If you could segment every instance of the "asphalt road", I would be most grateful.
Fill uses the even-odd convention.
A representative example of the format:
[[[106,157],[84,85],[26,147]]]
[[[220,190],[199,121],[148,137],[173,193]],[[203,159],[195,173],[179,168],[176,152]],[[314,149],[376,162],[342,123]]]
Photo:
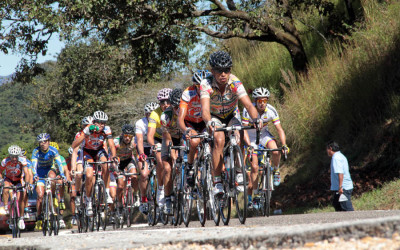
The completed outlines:
[[[62,230],[58,236],[44,237],[41,232],[23,232],[20,239],[12,239],[10,235],[1,235],[0,240],[0,247],[14,248],[21,247],[33,249],[66,249],[115,248],[164,247],[168,244],[173,244],[177,248],[186,248],[188,244],[201,245],[211,245],[215,247],[228,247],[237,246],[246,248],[252,246],[257,248],[264,247],[293,247],[300,246],[309,241],[316,241],[337,236],[350,237],[363,237],[367,235],[389,237],[396,231],[400,231],[400,211],[396,210],[390,211],[364,211],[333,213],[327,213],[292,215],[278,215],[267,217],[258,217],[248,218],[245,225],[241,225],[237,219],[232,219],[228,226],[215,226],[214,221],[207,221],[206,226],[201,228],[199,221],[192,221],[187,229],[184,225],[176,227],[158,224],[152,228],[146,224],[138,224],[131,227],[113,231],[111,226],[105,231],[78,234],[75,229]]]

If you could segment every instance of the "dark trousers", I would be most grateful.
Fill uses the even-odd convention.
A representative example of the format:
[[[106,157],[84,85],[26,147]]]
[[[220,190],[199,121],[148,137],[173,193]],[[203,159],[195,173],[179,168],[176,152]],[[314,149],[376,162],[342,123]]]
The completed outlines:
[[[335,211],[354,211],[351,200],[351,196],[353,189],[349,190],[343,190],[343,194],[347,197],[348,200],[347,201],[339,202],[339,199],[340,195],[337,190],[335,192],[332,200],[332,204],[335,209]]]

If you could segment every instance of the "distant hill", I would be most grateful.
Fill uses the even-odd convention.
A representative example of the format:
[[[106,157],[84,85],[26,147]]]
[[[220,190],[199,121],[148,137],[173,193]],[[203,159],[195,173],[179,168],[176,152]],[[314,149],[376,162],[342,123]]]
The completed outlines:
[[[1,85],[7,82],[11,81],[13,74],[6,76],[0,76],[0,85]]]

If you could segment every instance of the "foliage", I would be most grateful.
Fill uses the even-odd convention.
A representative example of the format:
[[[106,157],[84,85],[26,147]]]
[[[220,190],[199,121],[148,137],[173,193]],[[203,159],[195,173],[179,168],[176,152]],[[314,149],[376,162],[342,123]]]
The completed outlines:
[[[31,60],[24,59],[19,67],[20,71],[17,75],[19,80],[30,81],[29,75],[42,72],[41,68],[34,64],[38,53],[46,54],[48,41],[55,32],[60,33],[62,38],[72,42],[78,39],[94,38],[99,39],[107,44],[124,48],[130,48],[135,64],[134,70],[137,75],[148,76],[163,69],[167,71],[177,66],[188,62],[189,52],[194,49],[194,44],[199,41],[199,31],[217,39],[227,39],[235,37],[266,42],[276,42],[284,46],[290,54],[294,69],[299,72],[305,72],[308,60],[301,41],[296,22],[302,18],[305,12],[316,13],[320,20],[328,19],[334,5],[328,0],[311,1],[303,0],[266,1],[262,0],[246,1],[237,1],[229,0],[225,2],[218,0],[205,1],[187,0],[154,1],[146,0],[142,1],[130,0],[121,1],[117,0],[84,0],[72,2],[68,0],[44,0],[32,1],[24,0],[22,1],[3,1],[0,5],[0,40],[0,49],[7,54],[10,49],[19,51],[27,55]],[[336,18],[343,19],[339,14]]]
[[[105,110],[113,95],[117,94],[123,90],[128,84],[133,84],[135,78],[132,72],[132,66],[129,54],[125,50],[95,42],[93,42],[89,45],[83,43],[77,44],[71,44],[66,47],[59,56],[56,63],[49,69],[45,76],[37,79],[38,92],[32,101],[32,106],[43,118],[39,126],[44,130],[51,134],[54,139],[68,142],[72,141],[73,135],[78,129],[81,119],[85,116],[92,115],[95,110]]]

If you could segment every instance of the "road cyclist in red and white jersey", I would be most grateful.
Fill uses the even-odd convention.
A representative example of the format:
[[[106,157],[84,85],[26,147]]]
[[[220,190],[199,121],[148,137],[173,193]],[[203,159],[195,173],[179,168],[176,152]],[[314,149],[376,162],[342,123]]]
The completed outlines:
[[[108,155],[104,147],[104,143],[106,140],[111,152],[111,157],[114,162],[118,163],[118,158],[116,155],[116,151],[110,127],[106,125],[108,118],[107,114],[102,111],[96,111],[93,115],[93,124],[86,126],[78,138],[77,137],[71,145],[74,150],[84,142],[83,149],[83,153],[84,161],[92,162],[97,161],[108,161]],[[86,182],[85,180],[86,202],[86,209],[88,217],[93,215],[92,206],[91,195],[94,184],[94,171],[92,165],[88,163],[85,167]],[[110,172],[106,164],[102,164],[102,177],[106,187],[107,197],[107,203],[113,203],[109,193],[109,178]],[[76,169],[76,165],[71,167],[75,171]]]
[[[206,125],[203,120],[201,113],[200,92],[200,85],[202,80],[212,76],[208,70],[197,70],[192,77],[193,85],[187,88],[183,91],[182,96],[179,107],[178,122],[179,127],[184,134],[185,138],[190,140],[189,146],[188,163],[188,167],[186,170],[187,178],[187,182],[190,186],[194,186],[194,175],[193,164],[195,157],[197,147],[200,142],[200,138],[190,139],[191,135],[192,136],[198,135],[198,133],[202,133],[206,129]]]
[[[84,173],[83,166],[83,154],[82,150],[84,143],[83,141],[78,147],[72,148],[71,165],[71,174],[75,181],[76,196],[75,201],[78,203],[80,202],[80,193],[83,175],[82,173]],[[81,123],[81,127],[80,131],[76,133],[74,140],[75,140],[80,137],[83,132],[83,130],[86,126],[94,124],[93,123],[93,117],[91,116],[87,116],[82,119]],[[79,174],[74,173],[79,171]],[[75,204],[79,207],[80,204]]]
[[[141,203],[139,209],[143,214],[147,214],[148,210],[148,206],[147,202],[148,202],[146,193],[149,170],[148,165],[147,158],[151,153],[151,146],[147,140],[148,127],[149,119],[151,112],[159,108],[159,104],[154,102],[150,102],[145,105],[144,109],[145,117],[139,120],[135,124],[135,139],[137,147],[138,159],[138,166],[140,174],[139,184],[141,196]]]
[[[231,57],[228,52],[218,51],[211,54],[209,61],[211,67],[212,77],[203,80],[200,87],[200,98],[202,109],[202,117],[207,126],[210,130],[214,129],[212,125],[214,123],[216,128],[221,127],[223,123],[227,126],[238,125],[242,124],[235,116],[235,111],[238,105],[239,100],[247,110],[252,118],[256,120],[258,116],[258,112],[252,103],[241,81],[235,76],[230,73],[233,65]],[[224,190],[221,181],[221,174],[224,165],[223,156],[223,151],[225,143],[225,136],[224,132],[214,132],[214,147],[212,151],[212,158],[213,168],[212,172],[214,185],[214,195],[223,194]],[[238,184],[240,182],[241,174],[236,175]],[[262,120],[260,120],[257,125],[262,128]]]
[[[159,107],[152,111],[149,117],[147,136],[147,141],[152,148],[153,152],[155,152],[157,165],[156,168],[156,173],[158,185],[156,198],[158,206],[159,205],[161,209],[164,205],[165,200],[164,195],[164,181],[163,183],[164,170],[161,155],[162,132],[162,128],[160,120],[161,115],[170,105],[169,96],[173,89],[167,88],[163,88],[158,92],[157,97],[160,107]]]
[[[256,129],[248,130],[250,141],[252,148],[258,148],[259,146],[270,149],[277,149],[277,144],[275,138],[270,132],[267,125],[271,122],[275,127],[278,133],[283,148],[285,148],[286,154],[289,152],[289,148],[286,144],[286,135],[281,125],[278,113],[272,105],[268,104],[268,100],[270,96],[270,92],[265,87],[259,87],[252,92],[252,96],[255,102],[253,105],[256,107],[259,119],[263,120],[263,126],[260,132],[260,141],[259,145],[256,145]],[[248,187],[249,203],[251,203],[251,196],[253,189],[257,187],[257,178],[259,173],[258,162],[258,155],[254,151],[251,158],[251,165],[250,182]],[[279,165],[281,154],[279,151],[272,151],[272,164],[274,171],[274,185],[277,186],[280,184],[280,178]],[[244,108],[242,116],[242,124],[246,126],[252,123],[252,120],[246,108]],[[260,158],[262,155],[260,152]]]
[[[20,187],[30,182],[29,177],[28,168],[26,159],[20,156],[21,152],[21,148],[16,145],[11,145],[8,149],[9,156],[2,160],[0,170],[0,182],[2,186],[6,187],[15,186]],[[18,191],[17,195],[20,217],[18,222],[18,226],[21,230],[25,229],[24,216],[26,190],[21,191]],[[3,200],[5,209],[7,214],[9,214],[9,200],[10,194],[12,197],[12,191],[7,190],[3,190]],[[24,183],[23,178],[26,178]],[[10,228],[12,226],[10,222]]]

